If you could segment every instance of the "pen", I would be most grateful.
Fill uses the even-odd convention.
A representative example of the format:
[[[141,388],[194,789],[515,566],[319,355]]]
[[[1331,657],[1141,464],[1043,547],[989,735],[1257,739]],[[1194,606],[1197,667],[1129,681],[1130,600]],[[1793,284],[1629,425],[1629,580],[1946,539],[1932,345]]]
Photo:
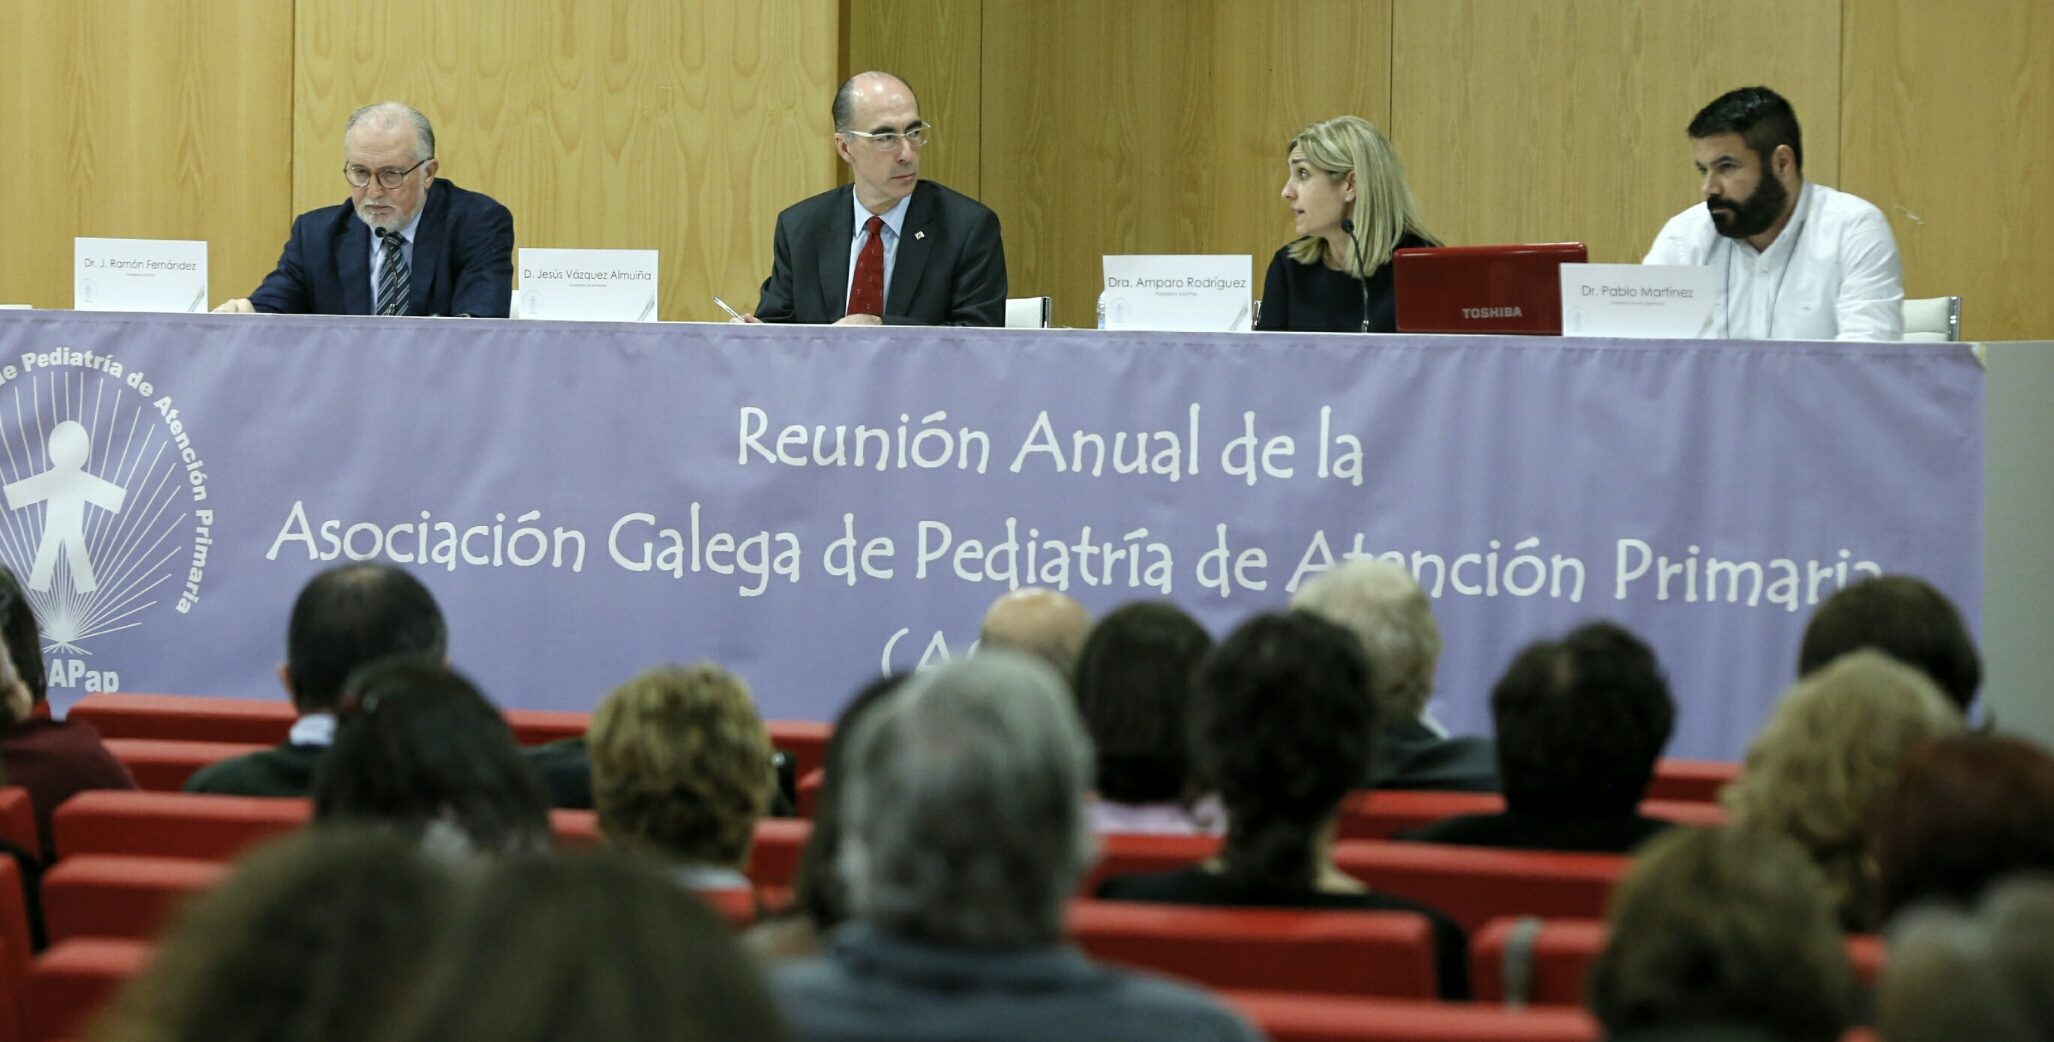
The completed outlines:
[[[734,309],[726,302],[722,298],[716,294],[712,298],[715,303],[735,321],[744,321],[743,316]]]

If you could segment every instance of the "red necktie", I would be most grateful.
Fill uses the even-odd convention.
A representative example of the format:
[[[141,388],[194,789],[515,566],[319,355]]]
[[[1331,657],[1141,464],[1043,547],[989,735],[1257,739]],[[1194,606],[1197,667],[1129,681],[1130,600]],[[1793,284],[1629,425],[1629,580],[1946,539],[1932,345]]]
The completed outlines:
[[[881,217],[873,216],[865,223],[868,237],[858,255],[847,303],[847,314],[865,314],[881,316],[883,312],[884,250],[882,239],[884,223]]]

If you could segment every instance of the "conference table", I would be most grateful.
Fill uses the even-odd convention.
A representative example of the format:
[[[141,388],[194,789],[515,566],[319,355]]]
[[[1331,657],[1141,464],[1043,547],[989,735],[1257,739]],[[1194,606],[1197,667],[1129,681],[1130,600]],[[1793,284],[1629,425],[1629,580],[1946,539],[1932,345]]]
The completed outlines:
[[[770,719],[827,718],[866,677],[966,653],[987,603],[1022,584],[1064,588],[1098,613],[1139,598],[1175,601],[1220,635],[1251,613],[1283,609],[1304,579],[1352,555],[1382,555],[1411,567],[1431,596],[1446,642],[1432,710],[1455,730],[1488,730],[1488,687],[1519,646],[1606,617],[1645,634],[1664,659],[1682,709],[1669,756],[1733,758],[1786,684],[1804,621],[1817,601],[1865,573],[1912,572],[1932,580],[1974,616],[1982,598],[1986,372],[1968,345],[1644,341],[1553,338],[751,326],[36,312],[0,312],[0,560],[26,578],[45,625],[56,705],[105,689],[273,698],[285,617],[297,588],[317,570],[360,559],[397,564],[423,577],[451,617],[453,661],[506,706],[580,710],[655,662],[715,659],[744,676]]]

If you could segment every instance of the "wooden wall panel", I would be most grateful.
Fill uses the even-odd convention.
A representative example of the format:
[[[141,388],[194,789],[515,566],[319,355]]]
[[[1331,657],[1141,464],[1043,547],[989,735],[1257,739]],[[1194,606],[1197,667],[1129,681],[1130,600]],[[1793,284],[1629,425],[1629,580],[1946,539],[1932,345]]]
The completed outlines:
[[[718,320],[711,293],[748,309],[769,269],[774,218],[779,209],[835,183],[829,107],[841,60],[840,5],[832,0],[584,0],[547,4],[509,4],[495,0],[297,0],[293,200],[298,210],[335,203],[348,196],[340,171],[342,126],[356,106],[375,100],[402,99],[423,110],[435,124],[443,176],[498,198],[514,212],[518,245],[532,247],[660,249],[662,318]]]
[[[289,224],[292,9],[276,0],[8,0],[0,5],[0,126],[15,153],[0,181],[0,302],[68,309],[71,305],[74,236],[208,239],[211,300],[243,295],[274,265]]]
[[[1908,296],[1962,295],[1964,335],[1970,339],[2046,339],[2054,335],[2054,205],[2054,50],[2054,5],[2034,0],[1945,5],[1906,0],[1846,0],[1843,141],[1844,186],[1878,204],[1890,218],[1904,261]]]
[[[981,196],[981,120],[983,69],[982,26],[984,4],[979,0],[862,0],[851,5],[848,26],[848,73],[883,69],[905,78],[915,88],[924,118],[936,126],[937,140],[921,157],[922,175],[975,197]]]
[[[1701,199],[1684,129],[1697,110],[1727,89],[1761,82],[1790,98],[1804,131],[1806,175],[1826,184],[1837,183],[1839,130],[1840,0],[1734,0],[1729,3],[1604,0],[1396,0],[1392,129],[1431,228],[1450,244],[1577,240],[1589,244],[1593,261],[1638,262],[1667,218]]]
[[[981,196],[1002,218],[1013,295],[1052,295],[1057,325],[1088,326],[1093,322],[1104,253],[1237,253],[1253,255],[1257,286],[1268,257],[1290,236],[1289,212],[1277,194],[1283,183],[1285,144],[1306,123],[1346,112],[1387,121],[1391,17],[1388,0],[1293,0],[1269,4],[1172,0],[985,0]]]

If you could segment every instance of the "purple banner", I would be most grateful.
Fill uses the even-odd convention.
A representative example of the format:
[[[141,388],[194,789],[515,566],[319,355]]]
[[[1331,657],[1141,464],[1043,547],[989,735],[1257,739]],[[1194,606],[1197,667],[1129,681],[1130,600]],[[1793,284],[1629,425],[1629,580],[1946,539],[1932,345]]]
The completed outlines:
[[[20,312],[0,314],[0,558],[26,579],[43,618],[55,706],[104,688],[275,698],[285,619],[297,589],[313,572],[350,558],[394,561],[422,576],[451,617],[454,661],[505,706],[588,710],[616,683],[657,661],[717,659],[748,679],[768,718],[826,718],[867,674],[967,650],[987,602],[1017,584],[1064,587],[1098,613],[1135,598],[1171,598],[1221,634],[1247,612],[1282,606],[1303,579],[1350,553],[1398,555],[1433,595],[1446,641],[1433,712],[1456,731],[1488,732],[1488,687],[1519,645],[1601,616],[1645,633],[1666,662],[1682,710],[1671,756],[1735,757],[1790,678],[1803,625],[1816,602],[1866,571],[1927,576],[1974,616],[1981,592],[1983,374],[1965,345],[1863,345],[642,325]]]

